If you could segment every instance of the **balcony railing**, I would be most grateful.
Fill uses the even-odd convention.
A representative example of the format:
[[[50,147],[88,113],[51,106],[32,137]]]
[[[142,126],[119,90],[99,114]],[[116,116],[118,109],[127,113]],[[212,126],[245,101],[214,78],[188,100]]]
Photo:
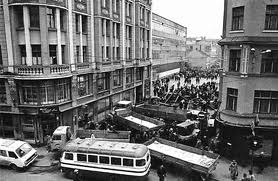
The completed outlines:
[[[70,71],[70,65],[51,65],[50,68],[50,74],[56,74],[65,73],[69,73]]]
[[[15,73],[22,75],[43,75],[45,71],[45,67],[41,65],[37,65],[29,66],[25,65],[21,65],[19,66],[15,66]]]

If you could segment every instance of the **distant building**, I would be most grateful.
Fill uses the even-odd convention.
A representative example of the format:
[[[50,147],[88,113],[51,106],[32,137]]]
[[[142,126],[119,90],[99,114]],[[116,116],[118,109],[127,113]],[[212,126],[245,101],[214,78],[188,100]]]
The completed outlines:
[[[207,39],[204,37],[197,38],[193,38],[189,37],[186,42],[187,50],[187,57],[190,64],[195,67],[199,67],[208,68],[212,65],[218,62],[220,62],[221,56],[221,47],[216,43],[220,40],[214,39]]]
[[[278,0],[254,0],[250,1],[242,0],[225,0],[224,15],[223,38],[219,43],[222,48],[222,61],[221,63],[223,70],[220,83],[220,98],[221,102],[220,113],[218,120],[220,124],[220,133],[222,140],[231,143],[233,156],[241,157],[247,159],[250,152],[246,137],[252,134],[252,127],[255,127],[255,134],[263,138],[262,146],[256,153],[262,153],[266,156],[270,156],[272,160],[278,161],[278,75],[278,39],[277,35],[278,29]]]
[[[121,100],[130,100],[135,103],[150,95],[151,73],[151,0],[0,0],[0,105],[0,136],[34,141],[38,143],[43,143],[45,135],[52,134],[58,125],[68,125],[76,130],[90,120],[98,122],[106,118],[114,104]]]
[[[182,67],[186,61],[186,46],[187,28],[174,22],[159,15],[153,13],[152,20],[152,37],[153,41],[152,46],[152,56],[153,80],[164,78],[174,74],[175,73],[179,73]]]

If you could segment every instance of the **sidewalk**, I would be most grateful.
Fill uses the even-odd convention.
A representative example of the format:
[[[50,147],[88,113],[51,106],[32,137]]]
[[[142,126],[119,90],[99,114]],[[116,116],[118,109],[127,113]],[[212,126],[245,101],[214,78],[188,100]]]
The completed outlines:
[[[216,168],[212,175],[211,180],[222,181],[231,181],[229,170],[229,168],[231,161],[224,158],[219,159],[219,163]],[[278,167],[269,166],[264,169],[262,173],[258,174],[257,173],[257,167],[254,167],[253,171],[256,178],[256,181],[278,181]],[[240,166],[238,167],[239,173],[237,180],[238,181],[240,181],[242,177],[243,173],[247,173],[248,176],[248,171],[250,168],[250,166],[242,167]]]

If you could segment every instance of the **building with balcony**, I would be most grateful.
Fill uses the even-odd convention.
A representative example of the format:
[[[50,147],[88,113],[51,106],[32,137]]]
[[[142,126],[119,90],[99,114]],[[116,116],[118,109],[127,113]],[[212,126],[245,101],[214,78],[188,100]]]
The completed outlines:
[[[266,156],[270,156],[274,160],[278,160],[278,96],[278,37],[277,39],[278,31],[278,0],[225,0],[223,31],[223,36],[219,43],[222,48],[222,58],[221,65],[223,69],[220,82],[220,96],[221,102],[220,112],[218,120],[220,127],[220,134],[223,142],[229,142],[231,146],[231,152],[233,156],[246,159],[250,151],[246,137],[252,134],[252,127],[254,127],[255,135],[263,137],[262,147],[257,152],[262,153]]]
[[[150,34],[151,26],[151,0],[29,0],[0,0],[0,136],[33,141],[40,144],[44,142],[45,136],[52,133],[58,125],[70,125],[74,131],[80,127],[84,127],[88,121],[98,122],[104,120],[115,103],[121,100],[130,100],[135,103],[140,101],[150,94],[151,67],[150,46],[151,38]]]
[[[153,80],[156,80],[164,78],[180,72],[181,69],[186,61],[186,48],[187,28],[177,23],[163,17],[154,13],[153,12],[152,21],[152,40],[153,38],[152,45],[152,58]]]

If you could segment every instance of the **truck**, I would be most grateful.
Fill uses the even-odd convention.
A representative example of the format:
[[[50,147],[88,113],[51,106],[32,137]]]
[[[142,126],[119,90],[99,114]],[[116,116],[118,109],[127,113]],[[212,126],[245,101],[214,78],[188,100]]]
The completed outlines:
[[[76,132],[76,137],[79,138],[85,139],[86,138],[90,138],[96,140],[103,140],[119,142],[130,142],[130,131],[116,131],[98,130],[78,129]],[[66,143],[73,139],[73,136],[71,132],[70,126],[59,126],[54,132],[50,140],[49,149],[51,151],[60,151],[65,147]]]
[[[152,157],[159,158],[157,159],[162,159],[162,161],[179,165],[184,168],[188,171],[194,171],[202,175],[203,177],[208,178],[211,173],[215,170],[220,156],[217,154],[202,150],[192,147],[180,144],[174,142],[159,138],[154,138],[144,143],[149,149]]]

